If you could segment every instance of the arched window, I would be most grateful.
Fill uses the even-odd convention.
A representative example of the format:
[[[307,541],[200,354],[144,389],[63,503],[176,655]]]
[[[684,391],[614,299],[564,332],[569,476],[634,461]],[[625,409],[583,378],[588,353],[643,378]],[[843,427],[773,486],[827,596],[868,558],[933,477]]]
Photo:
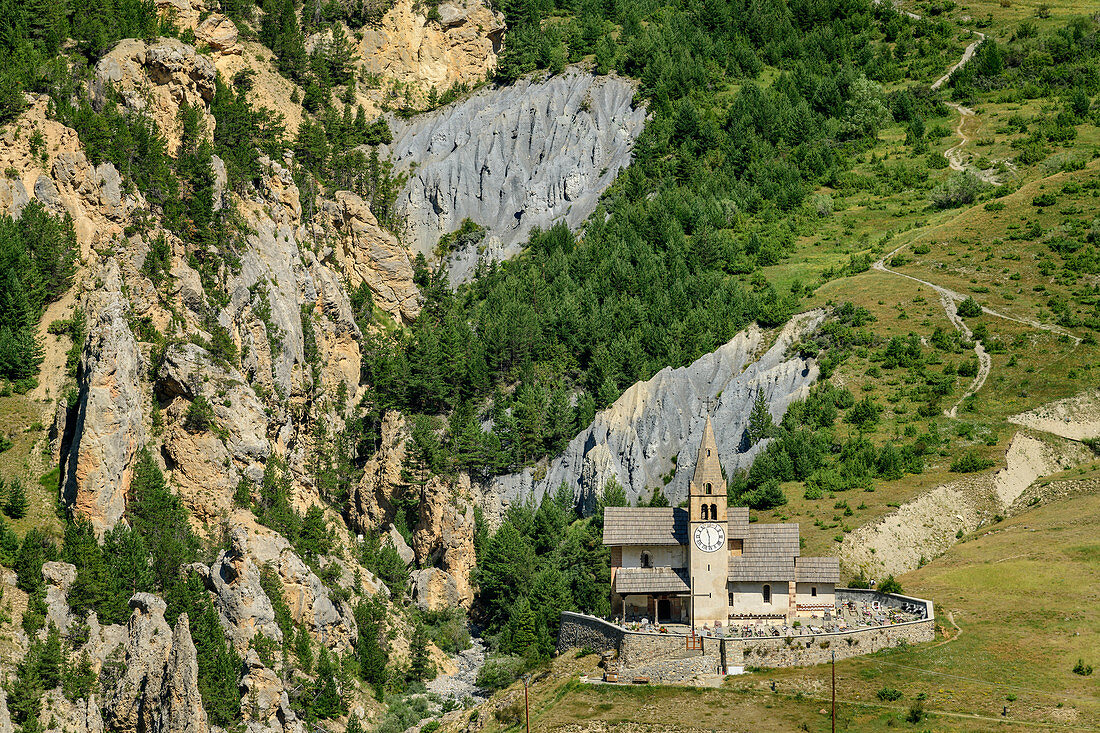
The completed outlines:
[[[704,521],[709,519],[708,512],[708,506],[704,503],[701,507],[701,517]]]
[[[712,492],[712,484],[710,483],[706,483],[705,486],[705,493],[707,494],[711,494]]]
[[[711,450],[709,449],[707,449],[706,454],[707,457],[710,457],[711,455]]]
[[[816,586],[811,588],[811,596],[816,598],[817,594],[817,590]]]
[[[642,552],[640,556],[640,564],[642,568],[651,568],[651,561],[650,556],[648,552]]]
[[[717,506],[716,504],[711,504],[710,506],[711,518],[716,521],[718,517]]]
[[[770,585],[763,585],[763,601],[766,605],[771,603],[771,589]]]

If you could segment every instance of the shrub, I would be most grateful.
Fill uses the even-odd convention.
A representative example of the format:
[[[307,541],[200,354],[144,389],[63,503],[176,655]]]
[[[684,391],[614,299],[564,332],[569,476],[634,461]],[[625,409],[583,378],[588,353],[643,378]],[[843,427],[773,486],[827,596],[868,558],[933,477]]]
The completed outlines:
[[[903,590],[901,585],[891,573],[878,587],[877,590],[882,593],[901,594]]]
[[[984,470],[990,467],[994,464],[993,460],[985,458],[972,451],[968,452],[954,460],[950,467],[950,471],[958,473],[969,473]]]
[[[901,691],[894,688],[884,687],[877,692],[878,699],[885,701],[896,701],[902,698],[903,694]]]
[[[988,190],[989,185],[970,172],[957,172],[948,177],[944,182],[933,188],[930,194],[930,199],[933,206],[940,209],[952,208],[974,203],[981,194]]]
[[[200,395],[193,400],[189,406],[185,417],[184,424],[185,429],[191,432],[201,432],[209,429],[213,426],[215,418],[214,412],[212,406],[206,398]]]
[[[499,656],[487,660],[477,675],[476,681],[477,687],[492,691],[502,689],[513,683],[525,669],[525,662],[521,657],[505,656]]]
[[[923,701],[917,699],[911,706],[906,716],[906,721],[913,724],[921,722],[926,716],[923,706]]]
[[[1087,676],[1091,675],[1093,671],[1093,666],[1084,664],[1083,659],[1079,659],[1074,667],[1072,671],[1076,674],[1082,676]]]
[[[983,311],[981,305],[971,296],[969,296],[959,304],[957,311],[958,315],[965,318],[980,317]]]

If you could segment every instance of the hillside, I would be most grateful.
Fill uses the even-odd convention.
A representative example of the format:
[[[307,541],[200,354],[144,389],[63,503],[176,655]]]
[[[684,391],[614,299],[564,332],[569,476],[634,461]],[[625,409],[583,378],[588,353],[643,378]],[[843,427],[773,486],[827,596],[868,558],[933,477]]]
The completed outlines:
[[[680,504],[705,414],[712,413],[732,503],[750,507],[752,521],[798,521],[806,554],[839,557],[845,582],[895,576],[908,592],[934,599],[945,625],[935,643],[838,663],[844,730],[902,727],[918,693],[932,729],[1091,727],[1098,716],[1094,680],[1072,667],[1100,663],[1095,614],[1100,263],[1100,108],[1100,26],[1085,8],[1019,3],[738,2],[588,3],[193,1],[0,5],[0,679],[0,731],[404,731],[506,729],[517,724],[518,676],[533,672],[533,725],[540,730],[790,729],[823,730],[824,669],[754,672],[710,690],[582,686],[596,657],[552,657],[560,611],[608,612],[610,561],[601,539],[604,506]],[[882,687],[905,690],[898,702],[878,699]]]

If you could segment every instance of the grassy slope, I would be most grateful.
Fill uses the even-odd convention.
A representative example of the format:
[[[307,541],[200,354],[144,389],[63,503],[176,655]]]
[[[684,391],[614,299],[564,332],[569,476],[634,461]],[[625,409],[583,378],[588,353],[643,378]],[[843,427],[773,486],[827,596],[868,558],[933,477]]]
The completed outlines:
[[[931,644],[843,661],[837,664],[838,731],[904,730],[961,731],[1059,729],[1100,730],[1100,676],[1079,677],[1070,671],[1078,658],[1100,660],[1100,495],[1085,494],[1056,501],[973,534],[940,559],[902,578],[908,591],[937,599],[939,623],[950,633]],[[577,730],[603,730],[594,721],[607,721],[610,730],[646,730],[647,725],[696,730],[829,731],[829,717],[820,713],[829,695],[829,667],[767,671],[728,679],[720,691],[670,687],[616,688],[569,684],[574,675],[596,673],[596,656],[575,659],[572,654],[555,662],[552,673],[532,688],[532,731],[558,730],[578,721],[591,721]],[[924,692],[931,717],[916,726],[903,721],[918,693]],[[903,699],[882,703],[875,694],[885,686],[903,691]],[[503,723],[494,716],[485,730],[507,730],[508,714]],[[1006,704],[1011,710],[1007,720],[1000,715]],[[963,632],[951,628],[948,613]],[[769,691],[774,680],[779,694]]]
[[[908,592],[935,599],[947,636],[923,647],[888,651],[838,664],[839,730],[961,730],[1100,729],[1100,678],[1074,675],[1071,670],[1079,656],[1100,667],[1100,495],[1086,493],[1038,507],[968,536],[945,555],[901,579]],[[940,212],[929,209],[926,190],[832,192],[838,210],[798,240],[790,259],[765,272],[778,285],[813,282],[824,269],[844,265],[852,254],[868,253],[875,259],[903,244],[908,263],[894,269],[976,297],[980,303],[1011,316],[1053,323],[1046,301],[1053,295],[1069,300],[1086,279],[1073,283],[1039,273],[1037,262],[1049,252],[1042,242],[1010,238],[1011,233],[1037,220],[1045,233],[1098,207],[1092,191],[1061,193],[1066,182],[1084,183],[1100,175],[1100,165],[1094,161],[1083,171],[1050,174],[1041,164],[1007,174],[1021,189],[1003,199],[1004,210],[989,212],[983,205]],[[878,443],[903,436],[907,428],[939,431],[950,438],[921,474],[878,484],[874,492],[851,492],[817,500],[803,499],[800,486],[786,486],[790,504],[759,516],[762,521],[799,521],[809,554],[831,553],[839,535],[876,519],[929,488],[958,477],[947,470],[954,456],[973,449],[1000,464],[1017,427],[1007,422],[1009,416],[1095,385],[1100,349],[1020,323],[985,315],[967,321],[1009,345],[1005,353],[992,353],[992,372],[970,409],[960,409],[958,419],[920,417],[906,394],[906,371],[873,373],[873,362],[859,354],[839,369],[833,379],[888,406],[873,438]],[[573,675],[595,670],[595,658],[557,660],[551,675],[533,687],[532,730],[553,730],[583,721],[606,721],[608,730],[771,730],[829,731],[829,718],[820,713],[828,693],[828,669],[779,670],[730,679],[722,690],[600,688],[569,683]],[[952,331],[937,294],[926,286],[892,274],[870,271],[824,284],[806,304],[816,306],[849,299],[869,309],[878,320],[869,328],[883,339],[913,331],[927,338],[937,326]],[[1012,159],[1015,153],[1002,123],[1013,114],[1033,116],[1051,104],[1050,100],[1003,101],[991,95],[973,108],[979,117],[963,159]],[[1080,3],[1053,9],[1051,18],[1036,18],[1037,2],[990,2],[962,5],[950,13],[953,18],[993,16],[989,34],[1006,39],[1021,20],[1032,20],[1045,31],[1086,10]],[[924,160],[905,149],[903,129],[893,125],[856,171],[882,178],[882,168]],[[1100,129],[1082,124],[1077,140],[1053,152],[1092,155],[1100,146]],[[903,719],[918,692],[924,692],[933,717],[914,727]],[[903,700],[886,704],[875,697],[883,686],[903,690]],[[954,134],[929,142],[932,153],[941,154],[959,141]],[[1100,476],[1100,464],[1067,471],[1069,479]],[[1043,208],[1032,205],[1035,195],[1056,192],[1058,204]],[[946,407],[961,397],[971,379],[958,377]],[[953,113],[927,123],[954,131],[958,117]],[[928,186],[947,178],[950,170],[932,170]],[[927,15],[927,3],[906,3],[906,9]],[[914,256],[912,245],[928,243],[930,252]],[[943,355],[956,365],[973,353]],[[487,730],[508,727],[494,718]],[[590,722],[576,730],[606,729]],[[963,632],[949,628],[948,612]],[[845,500],[852,513],[834,507]],[[769,692],[774,679],[781,694]]]

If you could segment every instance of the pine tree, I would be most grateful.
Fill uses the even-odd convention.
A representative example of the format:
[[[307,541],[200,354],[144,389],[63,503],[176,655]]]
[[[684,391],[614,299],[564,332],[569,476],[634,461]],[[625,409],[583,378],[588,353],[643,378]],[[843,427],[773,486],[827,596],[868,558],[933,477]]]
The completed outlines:
[[[748,426],[746,431],[750,446],[774,434],[774,424],[762,389],[758,389],[755,396],[753,407],[750,413]]]
[[[422,623],[418,622],[414,628],[413,634],[410,644],[410,667],[408,675],[411,680],[423,681],[433,679],[436,673],[434,665],[431,661],[428,650],[427,632]]]
[[[81,616],[92,610],[99,612],[101,608],[110,599],[110,586],[102,552],[90,523],[86,520],[76,520],[70,522],[65,529],[62,556],[65,561],[74,565],[77,571],[76,579],[70,588],[67,599],[72,611]]]
[[[51,690],[58,686],[61,682],[61,676],[64,660],[61,643],[60,633],[55,624],[51,621],[48,626],[47,636],[37,660],[38,668],[38,674],[44,689]]]
[[[150,564],[150,553],[142,535],[120,522],[103,536],[103,556],[109,568],[107,575],[109,595],[97,610],[100,623],[124,623],[129,615],[128,601],[137,592],[154,591],[156,579]]]
[[[374,688],[376,696],[381,699],[384,685],[387,678],[386,662],[388,657],[382,643],[384,629],[385,609],[377,599],[362,600],[355,608],[354,614],[358,628],[358,635],[355,647],[355,655],[359,661],[363,680]]]
[[[299,663],[299,667],[306,675],[311,674],[313,666],[313,659],[311,642],[309,634],[304,625],[299,625],[294,640],[294,651]]]
[[[4,512],[13,519],[22,519],[26,514],[29,502],[22,484],[19,478],[13,478],[10,483],[9,487],[7,500],[4,507]]]
[[[56,549],[50,539],[39,528],[32,528],[25,534],[17,555],[14,567],[17,574],[17,587],[29,594],[34,595],[44,587],[44,581],[42,575],[42,565],[47,561],[56,559]]]
[[[169,491],[165,483],[163,474],[147,448],[139,452],[131,487],[131,499],[127,508],[135,530],[142,536],[151,554],[156,586],[165,591],[179,583],[179,567],[196,559],[199,547],[198,540],[190,529],[186,510],[176,496]]]
[[[83,699],[87,700],[96,686],[97,676],[94,671],[88,652],[84,650],[77,663],[65,671],[62,682],[63,692],[70,701]]]
[[[513,607],[505,631],[505,637],[508,641],[507,648],[508,653],[527,658],[532,654],[537,655],[537,627],[535,615],[527,598],[522,596]]]
[[[318,652],[317,665],[317,678],[315,684],[315,695],[311,709],[318,718],[334,718],[342,714],[344,710],[344,704],[340,695],[335,675],[335,668],[329,654],[328,650],[322,645]]]

